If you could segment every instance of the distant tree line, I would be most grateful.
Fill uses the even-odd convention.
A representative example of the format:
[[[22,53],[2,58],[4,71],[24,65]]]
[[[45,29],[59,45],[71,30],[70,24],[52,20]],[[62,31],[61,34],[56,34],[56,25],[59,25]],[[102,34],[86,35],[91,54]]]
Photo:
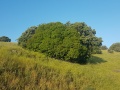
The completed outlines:
[[[116,42],[118,43],[113,43],[108,49],[107,46],[103,45],[102,47],[101,45],[101,50],[108,50],[109,53],[113,53],[115,51],[116,52],[120,52],[120,42]]]
[[[22,46],[24,48],[35,51],[46,54],[47,56],[58,59],[69,61],[71,62],[86,63],[88,59],[89,59],[93,52],[94,53],[101,52],[101,50],[100,48],[102,44],[102,38],[99,38],[95,36],[96,32],[95,30],[88,26],[83,22],[78,22],[72,23],[68,22],[64,24],[60,22],[53,22],[45,24],[40,24],[38,27],[34,26],[31,27],[26,30],[18,39],[18,45]]]
[[[9,37],[5,36],[1,36],[0,38],[0,42],[11,42],[11,39]]]

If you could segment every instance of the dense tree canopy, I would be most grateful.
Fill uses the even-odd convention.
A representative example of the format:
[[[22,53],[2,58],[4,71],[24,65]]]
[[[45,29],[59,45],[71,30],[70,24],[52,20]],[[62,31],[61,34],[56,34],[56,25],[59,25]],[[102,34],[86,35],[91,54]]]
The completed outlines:
[[[86,63],[87,60],[91,55],[93,51],[94,50],[102,45],[102,39],[95,36],[96,32],[95,30],[85,24],[86,23],[81,22],[83,23],[78,22],[74,23],[66,22],[68,23],[64,24],[60,22],[51,22],[53,23],[43,24],[39,25],[35,31],[35,33],[31,35],[29,39],[29,37],[24,37],[28,34],[26,32],[22,34],[22,35],[18,40],[19,44],[24,43],[26,48],[32,50],[43,53],[48,54],[46,55],[55,58],[69,61],[74,62]],[[28,39],[24,41],[20,39],[22,37],[26,38]]]
[[[114,50],[112,51],[120,52],[120,43],[118,42],[119,43],[114,43],[110,46],[109,50]]]
[[[0,36],[0,41],[3,42],[11,42],[11,39],[10,38],[6,36],[2,36],[1,38]]]
[[[29,28],[23,33],[22,34],[20,38],[18,38],[18,45],[23,46],[21,47],[26,47],[26,46],[28,39],[30,39],[31,38],[34,33],[35,35],[35,30],[38,28],[35,26],[33,26]]]

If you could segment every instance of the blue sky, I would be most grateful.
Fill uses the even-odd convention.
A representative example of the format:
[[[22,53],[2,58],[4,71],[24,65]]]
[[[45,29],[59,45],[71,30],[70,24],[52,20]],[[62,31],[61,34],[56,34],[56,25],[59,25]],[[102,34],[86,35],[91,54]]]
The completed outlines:
[[[72,22],[70,23],[79,22],[84,22],[93,29],[95,29],[97,33],[96,36],[98,37],[102,37],[103,41],[103,45],[105,45],[109,47],[112,44],[116,42],[120,42],[120,0],[0,0],[0,36],[9,36],[7,37],[11,38],[12,42],[17,42],[16,39],[19,38],[22,33],[27,29],[32,26],[36,26],[43,23],[55,22],[59,21],[63,23],[65,23],[68,21]]]

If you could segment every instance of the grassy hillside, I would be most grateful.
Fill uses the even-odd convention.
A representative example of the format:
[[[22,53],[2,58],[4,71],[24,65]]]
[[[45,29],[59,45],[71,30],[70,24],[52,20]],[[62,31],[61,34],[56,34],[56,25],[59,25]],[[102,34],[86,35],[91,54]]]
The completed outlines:
[[[120,53],[116,53],[114,52],[113,54],[106,52],[108,51],[103,51],[103,54],[97,55],[93,55],[93,56],[90,60],[90,61],[87,65],[83,65],[72,63],[62,61],[49,58],[41,54],[34,52],[25,50],[13,43],[1,43],[0,41],[0,90],[120,90]]]

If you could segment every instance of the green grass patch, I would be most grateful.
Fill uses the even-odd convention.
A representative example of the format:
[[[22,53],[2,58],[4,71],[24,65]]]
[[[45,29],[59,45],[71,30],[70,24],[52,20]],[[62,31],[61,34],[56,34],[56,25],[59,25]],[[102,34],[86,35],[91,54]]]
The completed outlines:
[[[103,51],[103,54],[98,54],[94,55],[90,58],[89,63],[85,65],[81,65],[76,63],[65,62],[60,60],[53,59],[45,56],[45,55],[35,52],[25,50],[18,46],[14,43],[6,43],[0,42],[0,90],[120,90],[120,53],[115,52],[113,53],[108,53],[107,51]]]

